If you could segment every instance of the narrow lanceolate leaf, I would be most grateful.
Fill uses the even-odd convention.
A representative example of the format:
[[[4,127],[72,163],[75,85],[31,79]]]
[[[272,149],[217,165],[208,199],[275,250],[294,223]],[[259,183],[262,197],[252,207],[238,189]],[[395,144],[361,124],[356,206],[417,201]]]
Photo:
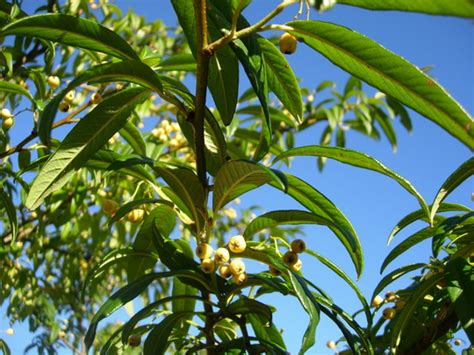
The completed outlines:
[[[188,53],[182,53],[180,54],[176,54],[169,57],[159,62],[155,70],[162,71],[196,71],[196,61],[193,55]]]
[[[464,181],[470,177],[474,175],[474,158],[470,158],[454,171],[443,184],[437,194],[431,207],[430,221],[433,221],[435,215],[442,201],[457,187]]]
[[[195,288],[182,282],[177,278],[173,279],[172,298],[172,313],[184,312],[194,312],[196,303],[196,298],[192,298],[196,296],[198,290]],[[189,334],[190,322],[193,316],[192,313],[182,319],[176,326],[175,333],[176,337],[175,344],[176,349],[179,350],[183,344],[186,337]]]
[[[241,195],[264,184],[273,180],[281,189],[285,189],[284,184],[275,173],[275,172],[256,163],[245,161],[229,161],[221,167],[215,178],[213,198],[213,207],[214,213],[231,201]]]
[[[35,106],[36,106],[36,102],[35,102],[33,97],[29,91],[25,89],[21,86],[17,84],[11,83],[4,81],[0,81],[0,92],[5,92],[24,96],[30,100],[33,104]]]
[[[360,7],[371,10],[389,10],[400,11],[417,12],[435,15],[443,15],[474,18],[474,2],[471,0],[453,0],[449,1],[443,0],[419,1],[407,0],[373,0],[369,1],[365,0],[338,0],[338,3],[341,4]]]
[[[209,62],[209,74],[208,85],[217,108],[223,121],[226,125],[230,124],[234,115],[238,96],[238,83],[239,73],[238,62],[235,56],[227,45],[214,53]],[[194,57],[196,57],[196,29],[194,7],[192,1],[184,0],[171,0],[172,4],[177,15],[179,23],[182,27],[187,40]],[[219,30],[210,20],[208,24],[212,40],[216,39],[222,35]]]
[[[372,295],[371,300],[372,300],[386,287],[393,282],[406,274],[410,272],[426,266],[426,263],[419,263],[415,264],[412,264],[404,266],[393,271],[386,275],[378,284],[375,288]]]
[[[88,20],[74,16],[62,14],[43,14],[24,18],[9,24],[0,31],[0,36],[15,35],[27,36],[52,41],[71,46],[105,53],[118,58],[125,59],[138,59],[138,56],[130,45],[116,33],[94,21]]]
[[[0,210],[5,209],[7,215],[10,223],[11,229],[11,233],[12,237],[10,241],[10,245],[13,245],[15,243],[18,231],[18,225],[16,213],[16,209],[10,196],[4,189],[3,186],[0,186]]]
[[[84,72],[73,80],[48,103],[40,117],[39,124],[39,136],[43,142],[48,143],[50,138],[50,131],[57,112],[59,104],[67,93],[77,87],[85,83],[92,84],[119,81],[132,82],[148,88],[162,95],[163,91],[163,87],[159,77],[148,65],[136,60],[127,60],[120,62],[103,64],[94,67]]]
[[[423,198],[409,181],[385,166],[377,160],[366,154],[356,151],[340,147],[320,146],[311,146],[301,147],[288,150],[275,158],[274,163],[282,159],[283,159],[295,156],[315,156],[329,158],[337,160],[343,163],[370,170],[377,172],[390,177],[397,182],[411,194],[416,197],[420,205],[427,215],[429,214],[429,209]]]
[[[67,182],[66,176],[84,166],[88,159],[94,155],[126,122],[135,106],[149,96],[149,91],[141,88],[135,88],[120,92],[106,99],[80,121],[65,138],[57,150],[45,164],[34,181],[27,197],[26,204],[27,208],[34,209],[38,207],[47,196],[51,193],[53,188],[58,189]]]
[[[407,301],[407,303],[398,317],[394,321],[391,331],[391,339],[390,339],[392,351],[397,353],[396,349],[399,345],[404,331],[406,327],[410,322],[411,317],[415,314],[415,312],[419,305],[423,300],[426,294],[444,277],[442,273],[439,273],[432,276],[421,283],[418,284],[415,290]]]
[[[144,139],[140,131],[137,127],[133,122],[128,121],[125,125],[119,132],[123,139],[128,143],[135,153],[140,154],[146,156],[146,144]]]
[[[388,238],[387,245],[391,242],[394,237],[403,229],[407,226],[414,222],[418,220],[428,220],[425,211],[420,209],[407,215],[399,221],[396,225],[392,230]],[[441,203],[438,208],[437,212],[460,211],[469,212],[473,211],[471,209],[465,206],[457,204],[445,203]],[[429,206],[430,210],[433,206]]]
[[[345,27],[329,23],[317,21],[295,21],[288,23],[289,32],[326,57],[339,67],[384,92],[433,121],[466,145],[472,150],[474,149],[474,127],[473,120],[467,112],[436,82],[422,71],[401,57],[391,52],[372,40]]]
[[[359,239],[352,225],[342,212],[326,197],[312,186],[296,177],[290,174],[284,174],[287,184],[287,189],[286,193],[292,197],[302,205],[317,215],[325,217],[329,219],[346,232],[342,233],[337,229],[330,227],[342,243],[348,252],[359,276],[360,276],[363,269],[363,256],[362,247]],[[283,189],[274,182],[270,182],[270,185],[281,190]]]
[[[472,306],[472,301],[474,298],[474,276],[473,267],[465,258],[456,258],[447,263],[445,271],[445,276],[447,288],[452,303],[453,303],[455,312],[459,319],[464,330],[473,344],[474,340],[474,309]]]
[[[286,109],[290,112],[297,121],[301,122],[303,115],[303,101],[298,81],[291,67],[284,56],[276,47],[273,43],[266,39],[259,36],[258,41],[260,47],[264,58],[264,62],[267,69],[267,77],[269,88],[278,98]]]
[[[334,223],[328,218],[310,212],[298,210],[280,210],[278,211],[272,211],[259,216],[251,221],[247,226],[243,234],[243,236],[247,239],[262,230],[284,224],[294,225],[305,224],[313,224],[329,226],[340,231],[342,233],[346,232]]]

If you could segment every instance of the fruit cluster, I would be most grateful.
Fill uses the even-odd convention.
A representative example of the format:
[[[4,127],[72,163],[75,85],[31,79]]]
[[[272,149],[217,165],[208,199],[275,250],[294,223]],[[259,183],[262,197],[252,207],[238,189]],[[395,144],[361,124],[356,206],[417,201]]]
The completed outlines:
[[[394,307],[388,307],[383,310],[382,315],[383,318],[389,320],[394,318],[397,312],[402,309],[405,305],[405,301],[401,299],[395,292],[391,291],[386,293],[384,298],[378,295],[372,300],[372,307],[379,308],[382,304],[387,303],[395,303]]]
[[[290,246],[290,250],[284,254],[282,258],[283,262],[289,266],[293,271],[297,272],[301,270],[302,266],[302,262],[298,255],[298,254],[303,253],[306,249],[306,245],[304,241],[300,239],[297,239],[292,242]],[[272,275],[279,274],[279,271],[275,272],[275,268],[270,267],[270,271]]]
[[[12,113],[7,108],[3,108],[1,111],[0,115],[3,120],[2,125],[2,127],[5,131],[9,129],[13,126],[14,122],[14,117]]]

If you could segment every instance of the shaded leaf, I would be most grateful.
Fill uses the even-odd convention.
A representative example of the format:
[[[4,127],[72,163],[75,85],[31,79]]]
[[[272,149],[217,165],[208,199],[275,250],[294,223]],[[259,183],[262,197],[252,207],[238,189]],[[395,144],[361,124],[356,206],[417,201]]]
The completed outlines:
[[[0,186],[0,210],[5,209],[11,228],[11,236],[10,245],[14,245],[16,241],[17,236],[18,232],[18,225],[16,213],[16,209],[12,199],[6,191],[5,191],[3,186]],[[2,243],[3,245],[3,238]]]
[[[30,92],[21,86],[17,84],[8,82],[6,81],[0,81],[0,92],[5,92],[24,96],[30,100],[35,107],[36,107],[36,103],[33,97]]]

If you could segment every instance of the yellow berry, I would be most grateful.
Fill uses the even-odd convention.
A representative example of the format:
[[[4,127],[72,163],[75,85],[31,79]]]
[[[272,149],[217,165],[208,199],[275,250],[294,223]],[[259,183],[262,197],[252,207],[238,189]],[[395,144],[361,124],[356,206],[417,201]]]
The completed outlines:
[[[385,300],[388,302],[392,302],[396,301],[397,297],[396,293],[392,291],[390,291],[385,294]]]
[[[297,272],[301,270],[302,266],[302,262],[301,259],[298,259],[296,263],[292,265],[290,265],[290,267],[293,271]]]
[[[4,332],[8,335],[12,335],[14,334],[14,330],[13,328],[9,328]]]
[[[219,273],[221,277],[226,278],[230,278],[228,277],[232,276],[232,273],[229,266],[224,264],[219,267]]]
[[[72,103],[75,97],[75,91],[73,90],[71,91],[69,91],[64,97],[64,101],[70,104],[71,103]]]
[[[47,78],[47,82],[49,86],[53,89],[57,88],[60,84],[60,79],[56,76],[50,76]]]
[[[215,253],[214,259],[217,264],[221,264],[225,263],[229,261],[230,257],[229,251],[225,248],[218,248]]]
[[[1,111],[1,116],[4,120],[5,119],[13,118],[13,116],[10,111],[9,109],[5,108],[4,107]]]
[[[237,274],[233,274],[233,281],[238,284],[240,285],[240,284],[244,283],[247,279],[248,278],[246,273],[244,271],[243,273]]]
[[[329,349],[335,349],[337,347],[336,343],[332,340],[329,340],[326,344]]]
[[[141,337],[138,335],[130,335],[128,339],[128,345],[132,347],[136,347],[140,345],[141,341]]]
[[[196,249],[196,254],[201,260],[210,258],[213,252],[213,250],[212,246],[206,243],[202,243],[198,245]]]
[[[284,33],[280,38],[279,41],[280,51],[285,54],[291,54],[295,52],[297,46],[297,42],[296,38],[292,35],[288,33]]]
[[[295,239],[291,244],[291,250],[296,253],[301,253],[305,251],[306,249],[306,245],[304,241],[300,239]]]
[[[94,104],[98,104],[102,101],[102,97],[99,93],[95,93],[91,95],[91,99],[90,99],[93,105]]]
[[[246,247],[246,242],[243,236],[241,235],[235,235],[237,236],[233,236],[229,241],[228,246],[231,251],[235,253],[241,253],[245,251]]]
[[[144,214],[145,214],[143,209],[134,209],[127,214],[127,218],[130,222],[135,223],[141,222],[143,220]]]
[[[235,209],[231,208],[228,208],[224,210],[224,214],[230,219],[235,219],[237,217],[237,213]]]
[[[58,107],[61,112],[68,112],[70,107],[68,103],[64,101],[62,101],[59,105]]]
[[[203,259],[201,263],[201,267],[202,271],[206,273],[210,273],[214,272],[215,268],[215,264],[213,260],[209,258],[205,258],[207,259]]]
[[[271,265],[269,267],[269,271],[273,276],[277,276],[281,275],[281,272],[277,269]]]
[[[292,265],[296,264],[299,259],[297,254],[296,253],[292,251],[287,251],[283,256],[283,260],[286,264],[291,266]]]
[[[105,199],[102,203],[102,207],[105,214],[109,216],[113,216],[117,211],[119,209],[119,205],[116,201],[108,199]]]
[[[383,314],[382,315],[384,319],[390,320],[394,318],[396,313],[396,310],[392,308],[387,308],[383,310]]]
[[[233,259],[230,263],[229,268],[230,266],[230,270],[234,276],[237,275],[241,274],[245,272],[245,264],[241,259],[237,258],[238,259]]]
[[[14,122],[13,118],[6,118],[5,120],[4,118],[2,125],[3,129],[7,130],[11,128],[13,126]]]
[[[456,346],[460,346],[462,343],[461,339],[456,339],[455,338],[454,343]]]
[[[378,308],[384,301],[384,299],[379,295],[377,295],[372,301],[372,306],[376,308]]]

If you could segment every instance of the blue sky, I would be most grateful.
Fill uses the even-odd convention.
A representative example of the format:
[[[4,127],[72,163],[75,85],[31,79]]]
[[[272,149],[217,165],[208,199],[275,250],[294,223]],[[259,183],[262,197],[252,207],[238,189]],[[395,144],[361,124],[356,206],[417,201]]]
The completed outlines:
[[[474,29],[472,21],[454,18],[392,12],[372,12],[344,6],[337,6],[334,10],[321,14],[311,11],[311,19],[332,22],[346,26],[366,35],[420,67],[433,66],[431,73],[469,113],[474,113]],[[361,238],[365,256],[365,271],[358,284],[368,298],[380,278],[378,271],[382,261],[391,248],[386,246],[387,235],[398,220],[418,207],[416,200],[391,179],[371,172],[329,161],[323,173],[319,173],[313,158],[298,158],[293,162],[292,172],[309,182],[333,201],[349,218]],[[412,112],[414,130],[410,136],[397,121],[398,151],[394,154],[386,140],[375,142],[356,133],[348,134],[347,147],[368,153],[409,180],[430,204],[442,183],[452,171],[472,155],[467,148],[429,120]],[[304,87],[315,88],[322,80],[334,80],[341,89],[349,75],[333,65],[325,58],[300,44],[297,52],[288,58]],[[284,336],[292,353],[297,353],[308,318],[297,301],[288,297],[267,298],[278,310],[274,319],[278,327],[285,328]],[[359,308],[354,293],[316,261],[304,258],[304,274],[332,296],[337,304],[351,312]],[[325,228],[311,227],[306,229],[305,239],[311,248],[328,257],[341,266],[350,276],[356,277],[345,250]],[[176,22],[169,1],[147,0],[115,0],[123,8],[133,7],[137,13],[152,19],[159,17],[169,24]],[[267,210],[298,207],[288,197],[269,188],[265,188],[250,193],[242,198],[243,206],[257,203]],[[307,354],[331,354],[325,346],[327,339],[337,339],[340,335],[336,327],[323,318],[317,332],[317,343]],[[430,243],[424,243],[393,263],[387,271],[407,263],[427,261],[430,254]],[[470,197],[473,188],[472,177],[450,196],[447,200],[473,207]],[[279,2],[272,0],[254,0],[253,6],[244,13],[251,21],[259,18]],[[14,354],[23,353],[27,326],[15,326],[16,335],[7,338]],[[317,144],[321,134],[320,127],[304,132],[298,139],[298,145]],[[291,6],[272,23],[283,23],[292,19],[296,11],[296,6]],[[418,225],[398,236],[393,245],[417,229]],[[6,318],[0,318],[0,330],[8,327]],[[36,6],[36,0],[25,0],[27,7]],[[245,89],[249,83],[242,78]],[[408,284],[402,281],[398,287]],[[16,127],[21,135],[21,127]]]

